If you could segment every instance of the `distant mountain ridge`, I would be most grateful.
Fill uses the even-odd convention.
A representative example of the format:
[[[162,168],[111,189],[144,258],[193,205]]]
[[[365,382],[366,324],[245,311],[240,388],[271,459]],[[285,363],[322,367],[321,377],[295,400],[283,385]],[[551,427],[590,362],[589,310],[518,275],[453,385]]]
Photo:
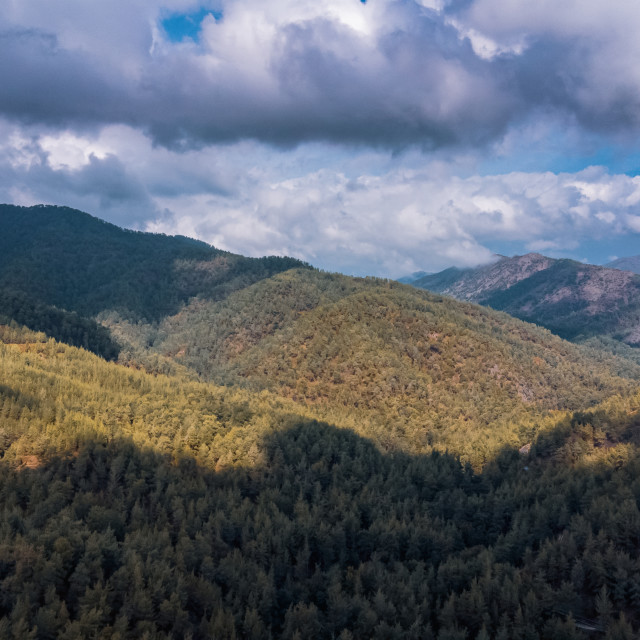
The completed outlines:
[[[426,276],[431,275],[431,272],[422,271],[422,270],[420,271],[416,271],[411,274],[397,279],[398,282],[405,284],[411,284],[417,280],[421,278]]]
[[[536,253],[531,253],[523,256],[517,256],[513,258],[502,257],[495,262],[477,267],[464,269],[452,267],[436,274],[428,275],[414,281],[412,285],[446,294],[461,300],[476,302],[482,301],[487,294],[508,288],[539,271],[547,269],[553,260]]]
[[[606,267],[611,268],[628,271],[631,271],[635,273],[640,274],[640,254],[635,256],[619,258],[605,265]]]
[[[585,264],[570,260],[549,258],[536,253],[508,258],[503,258],[492,264],[470,269],[450,269],[416,280],[412,285],[460,299],[475,302],[501,310],[521,319],[541,325],[567,339],[582,339],[594,336],[611,336],[630,345],[640,346],[640,276],[627,271]]]

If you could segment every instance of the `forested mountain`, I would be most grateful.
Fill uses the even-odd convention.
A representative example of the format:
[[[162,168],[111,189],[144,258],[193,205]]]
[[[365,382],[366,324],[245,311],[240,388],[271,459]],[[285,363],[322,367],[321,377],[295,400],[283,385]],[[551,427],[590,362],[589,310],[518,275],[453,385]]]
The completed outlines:
[[[76,346],[81,346],[108,359],[116,358],[121,347],[105,327],[94,320],[100,314],[113,314],[148,328],[166,316],[174,313],[195,296],[219,301],[232,292],[287,269],[306,266],[298,260],[278,257],[248,258],[218,250],[204,243],[184,237],[174,237],[125,230],[79,211],[64,207],[46,206],[22,207],[0,204],[0,321],[12,321]]]
[[[527,321],[539,324],[566,339],[581,340],[592,337],[611,337],[629,345],[640,346],[640,276],[627,271],[585,264],[569,260],[554,260],[535,253],[511,258],[502,258],[492,264],[472,269],[450,269],[418,279],[411,285],[496,308]]]
[[[618,269],[620,270],[631,271],[635,273],[640,274],[640,255],[636,256],[619,258],[605,265],[606,267]]]
[[[460,440],[465,460],[479,466],[505,443],[515,443],[552,410],[586,407],[614,393],[625,392],[637,383],[639,368],[620,359],[596,355],[561,340],[545,331],[476,305],[462,303],[390,281],[353,278],[307,270],[292,270],[248,287],[217,303],[197,300],[159,326],[152,349],[198,372],[201,378],[256,389],[268,389],[313,410],[318,417],[358,429],[358,425],[401,448],[417,450],[429,444],[445,449]]]
[[[385,451],[361,436],[302,415],[292,404],[265,392],[258,394],[136,372],[25,331],[4,329],[0,331],[0,417],[0,637],[18,639],[240,638],[434,638],[585,638],[632,639],[640,627],[640,455],[640,396],[618,397],[588,411],[557,414],[540,432],[527,455],[507,446],[478,473],[460,463],[455,453]]]
[[[640,377],[640,367],[617,358],[571,346],[543,331],[474,305],[460,303],[386,280],[358,279],[301,267],[267,277],[299,262],[280,258],[249,259],[227,254],[192,240],[125,231],[71,209],[51,207],[4,207],[1,218],[9,232],[1,238],[9,251],[0,258],[0,281],[63,307],[94,315],[111,331],[110,341],[122,349],[119,361],[155,372],[197,374],[201,379],[276,393],[316,416],[367,435],[383,446],[419,453],[433,446],[443,450],[463,442],[462,459],[479,468],[502,446],[529,440],[553,410],[585,408],[615,393],[627,393]],[[30,322],[13,305],[12,318],[33,328],[46,330],[50,324]],[[89,344],[49,330],[49,334],[81,347]],[[29,220],[34,228],[26,241],[19,235]],[[44,319],[56,311],[42,305],[36,317]],[[38,278],[49,278],[46,289]]]
[[[217,299],[258,280],[295,266],[304,266],[297,259],[272,257],[255,259],[224,252],[193,239],[125,230],[73,209],[51,206],[20,207],[0,204],[0,288],[29,295],[35,301],[88,316],[94,316],[105,310],[116,310],[135,320],[155,321],[177,311],[181,305],[195,295]]]
[[[124,231],[71,209],[0,207],[0,284],[0,639],[162,638],[285,639],[423,638],[427,640],[538,638],[634,638],[640,631],[640,397],[637,393],[640,365],[598,349],[568,343],[547,331],[497,311],[386,280],[327,274],[288,258],[245,259],[191,240]],[[534,256],[507,277],[512,289],[555,267]],[[99,354],[102,358],[18,326],[23,324]]]

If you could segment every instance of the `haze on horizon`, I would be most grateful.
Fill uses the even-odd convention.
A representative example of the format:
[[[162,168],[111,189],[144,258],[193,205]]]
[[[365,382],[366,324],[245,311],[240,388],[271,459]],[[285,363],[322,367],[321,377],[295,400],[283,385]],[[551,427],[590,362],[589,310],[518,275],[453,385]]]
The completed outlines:
[[[46,0],[10,0],[0,5],[0,201],[25,205],[45,203],[73,206],[122,226],[195,237],[244,255],[287,254],[329,270],[396,277],[420,269],[435,271],[452,265],[469,266],[490,260],[492,254],[536,252],[599,263],[640,252],[640,70],[636,63],[640,53],[640,4],[596,0],[530,3],[523,0],[307,0],[123,1],[92,3],[76,0],[54,5]]]

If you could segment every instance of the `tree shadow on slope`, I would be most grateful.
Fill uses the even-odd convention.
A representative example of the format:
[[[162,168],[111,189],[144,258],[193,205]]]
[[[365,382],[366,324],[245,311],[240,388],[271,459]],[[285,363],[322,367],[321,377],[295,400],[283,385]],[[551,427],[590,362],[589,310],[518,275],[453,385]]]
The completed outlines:
[[[599,637],[633,638],[633,630],[618,614],[639,610],[640,465],[633,445],[626,445],[626,458],[613,446],[597,465],[568,463],[561,452],[574,436],[565,428],[536,443],[526,459],[515,450],[505,450],[479,475],[447,453],[424,456],[384,455],[367,440],[349,431],[307,419],[267,437],[253,465],[210,471],[186,456],[175,460],[126,440],[86,440],[73,452],[21,470],[0,461],[0,638],[438,638],[566,638]]]

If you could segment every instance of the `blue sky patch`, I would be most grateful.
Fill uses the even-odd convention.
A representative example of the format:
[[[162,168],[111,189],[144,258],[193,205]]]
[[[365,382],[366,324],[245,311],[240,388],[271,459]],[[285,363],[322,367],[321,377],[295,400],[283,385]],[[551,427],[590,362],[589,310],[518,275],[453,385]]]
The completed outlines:
[[[217,22],[222,19],[222,12],[201,9],[196,12],[186,14],[180,13],[171,15],[161,21],[161,25],[171,42],[180,42],[186,39],[190,39],[198,42],[201,23],[207,15],[213,15]]]

